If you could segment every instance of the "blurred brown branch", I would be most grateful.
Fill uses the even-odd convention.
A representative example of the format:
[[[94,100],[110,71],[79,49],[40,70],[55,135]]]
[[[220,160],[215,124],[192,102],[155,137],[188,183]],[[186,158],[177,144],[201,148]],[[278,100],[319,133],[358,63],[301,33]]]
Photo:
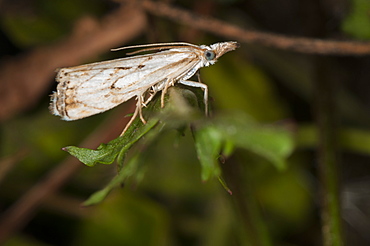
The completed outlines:
[[[70,36],[56,44],[45,47],[41,47],[32,51],[27,54],[7,59],[0,65],[0,121],[7,119],[18,113],[20,111],[32,107],[50,86],[56,68],[64,66],[69,66],[77,64],[86,59],[94,55],[110,49],[132,39],[138,35],[143,31],[146,24],[145,14],[138,8],[131,5],[127,5],[112,13],[99,22],[94,19],[86,17],[79,22]]]
[[[157,1],[143,0],[141,3],[142,7],[151,14],[168,18],[172,20],[201,30],[219,35],[223,37],[232,39],[236,41],[261,45],[281,49],[303,53],[313,54],[349,56],[357,56],[370,55],[370,42],[343,41],[327,40],[308,38],[290,37],[258,31],[246,30],[236,26],[213,18],[196,15],[191,12],[174,7],[162,2]]]

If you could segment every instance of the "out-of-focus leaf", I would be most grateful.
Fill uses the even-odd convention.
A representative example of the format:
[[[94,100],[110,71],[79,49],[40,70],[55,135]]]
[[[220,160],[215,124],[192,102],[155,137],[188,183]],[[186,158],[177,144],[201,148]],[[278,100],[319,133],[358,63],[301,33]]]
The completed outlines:
[[[359,39],[369,39],[370,37],[370,28],[369,30],[370,22],[370,18],[369,14],[370,8],[370,1],[366,0],[352,0],[352,5],[351,12],[345,20],[344,20],[343,24],[342,29],[349,34]]]
[[[129,162],[128,162],[124,165],[116,176],[111,180],[107,186],[91,195],[83,204],[84,206],[88,206],[93,205],[99,203],[104,200],[111,190],[117,187],[123,183],[125,179],[135,174],[138,170],[138,156],[134,156],[136,157],[131,158]]]
[[[125,189],[117,194],[112,196],[103,203],[92,208],[92,211],[81,226],[75,240],[71,245],[76,245],[80,246],[89,245],[128,245],[132,246],[169,245],[169,239],[167,234],[169,229],[169,224],[167,212],[155,203],[144,197],[140,197],[132,194]]]
[[[342,149],[365,155],[370,155],[370,131],[366,130],[351,128],[341,128],[338,132],[338,144]],[[316,127],[312,125],[302,125],[298,127],[297,135],[297,147],[302,148],[313,148],[317,147],[318,139],[318,135]]]
[[[76,19],[84,15],[95,15],[101,12],[103,8],[103,3],[98,1],[76,0],[56,0],[52,1],[44,0],[38,0],[31,11],[25,8],[18,11],[10,11],[0,17],[0,20],[3,27],[7,34],[13,41],[21,46],[29,46],[43,44],[56,40],[61,37],[64,33],[68,32]]]
[[[48,245],[43,242],[39,242],[35,239],[30,237],[19,235],[12,237],[6,242],[6,246],[45,246]]]
[[[342,129],[340,132],[340,138],[341,146],[347,150],[356,152],[360,154],[370,155],[370,131],[368,130],[354,129]]]
[[[261,124],[254,121],[243,113],[238,112],[237,114],[231,115],[225,115],[215,118],[213,122],[225,140],[231,141],[236,147],[247,149],[269,160],[279,169],[284,169],[286,165],[285,159],[292,153],[294,146],[293,135],[289,130],[282,126]]]
[[[233,146],[246,149],[269,160],[280,170],[286,168],[286,158],[292,153],[294,146],[293,136],[290,131],[285,128],[280,126],[266,125],[261,124],[254,121],[241,112],[233,115],[224,115],[216,117],[210,122],[194,130],[195,146],[199,160],[202,166],[202,180],[207,180],[212,177],[220,177],[221,172],[217,162],[222,146]],[[229,148],[228,153],[229,155],[232,148]]]
[[[270,217],[275,217],[280,221],[288,222],[281,224],[285,224],[286,228],[279,227],[279,230],[298,230],[302,225],[303,218],[306,219],[311,216],[313,212],[311,204],[312,202],[309,188],[313,188],[307,185],[309,182],[306,175],[299,170],[296,166],[285,171],[271,175],[267,178],[265,177],[264,182],[259,183],[256,194],[260,203],[264,204],[265,210],[269,212]],[[288,195],[290,199],[283,199],[287,197]]]
[[[217,160],[220,153],[222,142],[222,137],[217,129],[212,126],[208,126],[195,131],[194,130],[195,146],[200,163],[202,167],[202,174],[201,176],[203,181],[207,181],[210,177],[219,177],[221,173],[220,167],[218,165]]]
[[[268,122],[280,119],[286,116],[285,108],[283,104],[276,95],[274,85],[266,75],[257,67],[252,64],[240,59],[238,60],[230,55],[223,57],[220,61],[211,68],[206,68],[201,71],[203,82],[209,85],[211,96],[216,99],[214,103],[219,109],[236,110],[240,110],[250,115],[254,118],[260,121]]]
[[[235,148],[235,144],[231,141],[226,139],[223,145],[222,154],[226,157],[230,156],[233,152]]]

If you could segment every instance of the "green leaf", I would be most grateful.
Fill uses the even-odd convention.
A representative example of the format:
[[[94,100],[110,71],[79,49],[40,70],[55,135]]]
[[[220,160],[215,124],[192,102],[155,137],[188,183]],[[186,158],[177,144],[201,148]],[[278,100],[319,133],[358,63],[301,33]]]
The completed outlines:
[[[102,189],[96,192],[89,197],[83,204],[84,206],[88,206],[96,204],[101,202],[111,191],[113,189],[125,183],[130,177],[134,177],[135,180],[139,180],[142,175],[144,171],[142,167],[145,162],[145,155],[141,152],[143,152],[143,148],[137,149],[137,153],[132,155],[127,163],[123,164],[123,157],[127,151],[127,148],[123,148],[120,152],[114,153],[118,155],[117,159],[118,165],[118,174]],[[160,127],[158,127],[149,131],[151,129],[150,124],[151,126],[150,120],[144,127],[148,127],[145,139],[143,139],[142,144],[144,147],[147,146],[158,137],[162,130]],[[137,136],[137,140],[141,137]],[[135,142],[134,140],[132,144]]]
[[[292,153],[294,146],[293,136],[291,132],[284,127],[275,125],[268,125],[257,123],[246,115],[240,112],[235,114],[225,115],[218,117],[213,120],[213,124],[215,125],[225,141],[229,141],[237,147],[249,150],[269,160],[279,169],[283,169],[286,167],[286,163],[285,159]]]
[[[286,169],[286,158],[292,153],[294,146],[293,136],[289,130],[282,126],[266,125],[258,123],[253,120],[241,112],[229,115],[223,115],[212,119],[212,121],[199,126],[194,129],[194,133],[195,145],[198,157],[202,167],[202,181],[208,180],[211,177],[219,177],[221,173],[217,160],[222,149],[228,156],[235,147],[246,149],[259,155],[267,159],[279,169]]]
[[[98,163],[105,164],[112,164],[116,158],[119,153],[122,157],[128,150],[128,149],[142,137],[157,124],[158,120],[157,118],[153,118],[135,132],[129,129],[124,136],[119,137],[113,140],[106,144],[102,144],[95,150],[85,148],[81,148],[73,146],[69,146],[64,148],[66,151],[77,158],[86,165],[92,167]],[[134,129],[135,125],[129,128]]]
[[[219,156],[222,144],[222,137],[217,129],[212,126],[207,126],[194,131],[195,145],[198,157],[202,167],[202,172],[201,176],[203,181],[207,181],[212,177],[219,177],[221,173],[220,167],[217,162],[218,156]]]
[[[235,144],[231,141],[227,139],[226,139],[224,144],[223,146],[222,153],[224,157],[229,157],[233,152],[235,148]]]
[[[136,157],[131,158],[129,162],[125,165],[124,165],[116,176],[109,182],[107,186],[100,190],[92,194],[83,204],[85,206],[90,206],[99,203],[104,200],[111,190],[119,186],[124,183],[125,180],[129,177],[137,173],[139,161],[138,162],[139,156],[139,155],[134,156]]]

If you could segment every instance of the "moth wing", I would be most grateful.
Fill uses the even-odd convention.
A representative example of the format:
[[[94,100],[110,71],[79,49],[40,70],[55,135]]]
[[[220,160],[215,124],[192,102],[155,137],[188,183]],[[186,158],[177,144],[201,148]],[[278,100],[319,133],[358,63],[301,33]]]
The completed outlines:
[[[151,87],[168,79],[180,77],[193,67],[195,62],[197,62],[196,55],[192,52],[175,52],[170,50],[151,54],[119,59],[60,69],[57,75],[56,79],[59,83],[57,87],[57,91],[52,96],[50,109],[53,114],[61,116],[65,120],[75,120],[87,117],[110,109],[136,96],[141,96]]]

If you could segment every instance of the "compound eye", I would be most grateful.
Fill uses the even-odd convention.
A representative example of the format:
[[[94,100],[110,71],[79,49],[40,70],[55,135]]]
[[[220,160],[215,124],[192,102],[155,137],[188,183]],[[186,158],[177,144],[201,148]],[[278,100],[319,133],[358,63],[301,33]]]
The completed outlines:
[[[214,52],[210,50],[206,50],[204,54],[207,60],[213,60],[215,57],[216,56]]]

